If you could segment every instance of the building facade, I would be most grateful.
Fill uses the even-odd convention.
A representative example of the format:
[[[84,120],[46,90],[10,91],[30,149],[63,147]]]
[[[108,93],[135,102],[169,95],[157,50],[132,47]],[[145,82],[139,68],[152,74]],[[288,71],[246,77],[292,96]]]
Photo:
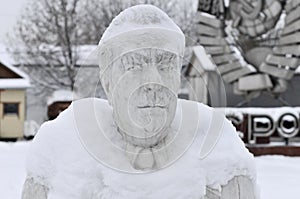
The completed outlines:
[[[26,111],[26,90],[30,85],[28,76],[17,68],[6,63],[0,62],[0,139],[7,138],[19,138],[23,137],[24,133],[24,126]]]

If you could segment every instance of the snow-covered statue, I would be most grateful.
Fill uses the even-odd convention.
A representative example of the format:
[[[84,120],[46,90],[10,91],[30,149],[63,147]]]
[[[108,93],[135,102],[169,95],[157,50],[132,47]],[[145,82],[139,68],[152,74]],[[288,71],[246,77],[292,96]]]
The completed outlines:
[[[177,99],[177,93],[179,89],[181,64],[185,43],[185,36],[178,27],[166,14],[156,7],[148,5],[138,5],[125,10],[114,19],[103,35],[98,47],[101,82],[109,100],[90,98],[74,101],[70,107],[59,115],[57,119],[43,124],[33,142],[27,162],[27,177],[23,191],[23,199],[154,199],[162,198],[167,199],[252,199],[256,198],[255,170],[252,155],[247,151],[231,123],[219,112],[205,105],[195,102]]]

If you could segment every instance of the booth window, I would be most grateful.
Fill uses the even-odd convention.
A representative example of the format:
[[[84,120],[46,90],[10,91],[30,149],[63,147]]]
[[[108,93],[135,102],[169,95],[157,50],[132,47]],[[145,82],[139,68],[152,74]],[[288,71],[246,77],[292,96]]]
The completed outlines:
[[[5,103],[3,104],[3,108],[4,114],[2,115],[18,115],[19,113],[19,103]]]

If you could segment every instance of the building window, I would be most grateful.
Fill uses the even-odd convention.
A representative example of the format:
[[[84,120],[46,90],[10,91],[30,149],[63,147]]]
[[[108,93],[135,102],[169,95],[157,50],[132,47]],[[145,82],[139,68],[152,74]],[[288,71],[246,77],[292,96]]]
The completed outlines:
[[[184,99],[188,100],[189,98],[189,94],[185,93],[179,93],[178,96],[178,98],[183,99]]]
[[[2,115],[18,115],[19,113],[19,103],[5,103],[3,104],[3,108],[4,114]]]

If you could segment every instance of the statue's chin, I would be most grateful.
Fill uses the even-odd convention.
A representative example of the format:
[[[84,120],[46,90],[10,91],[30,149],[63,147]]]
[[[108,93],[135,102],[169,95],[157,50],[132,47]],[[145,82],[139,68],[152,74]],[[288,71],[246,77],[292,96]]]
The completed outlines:
[[[140,135],[145,135],[145,137],[141,136],[133,136],[130,134],[125,132],[121,132],[121,133],[123,136],[125,141],[135,146],[143,147],[144,148],[148,148],[153,147],[161,143],[168,134],[169,132],[169,130],[162,130],[162,131],[155,133],[153,132],[151,136],[146,136],[149,135],[149,132],[140,132]]]
[[[163,108],[147,108],[139,112],[132,112],[136,114],[130,114],[135,117],[125,117],[121,115],[116,112],[113,112],[113,115],[115,123],[118,128],[118,130],[123,137],[124,141],[135,146],[145,147],[152,147],[159,144],[168,134],[170,132],[172,119],[170,118],[174,118],[174,113],[172,112],[168,114],[167,109]]]

